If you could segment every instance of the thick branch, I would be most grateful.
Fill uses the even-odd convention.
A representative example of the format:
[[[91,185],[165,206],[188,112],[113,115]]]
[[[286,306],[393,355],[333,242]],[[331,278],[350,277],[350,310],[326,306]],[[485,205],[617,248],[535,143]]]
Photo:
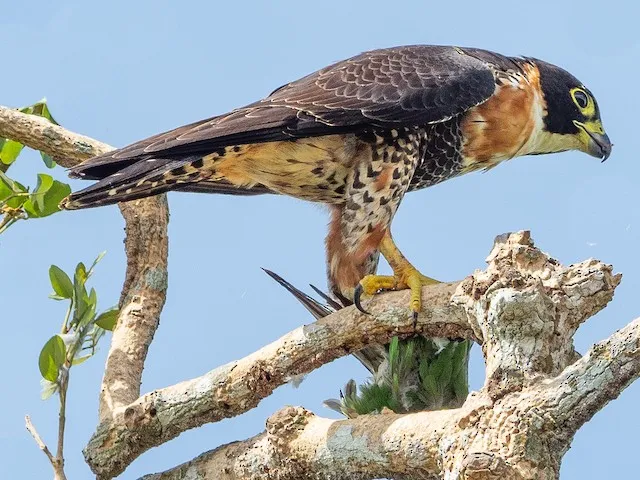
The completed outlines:
[[[113,409],[126,405],[139,397],[142,372],[148,347],[157,328],[161,309],[164,304],[167,279],[167,238],[168,208],[165,195],[119,205],[125,221],[127,237],[125,243],[127,258],[127,271],[120,303],[121,313],[113,336],[102,385],[100,400],[100,416],[102,420],[110,417]],[[61,165],[71,167],[90,157],[113,150],[110,146],[52,124],[43,118],[0,106],[0,137],[10,138],[50,155]]]
[[[393,336],[405,336],[415,333],[413,321],[406,308],[409,297],[408,291],[391,293],[374,299],[367,307],[373,315],[364,315],[353,308],[344,309],[309,325],[297,329],[249,356],[218,368],[201,377],[149,393],[117,412],[113,419],[101,424],[85,450],[86,460],[99,477],[108,478],[118,474],[144,451],[168,441],[186,430],[207,423],[238,415],[254,407],[277,387],[287,382],[292,376],[307,373],[324,364],[370,345],[388,343]],[[422,291],[425,307],[416,324],[417,331],[428,336],[459,338],[475,338],[470,328],[463,308],[451,305],[451,297],[458,284],[454,283],[427,287]]]
[[[548,384],[545,391],[546,407],[551,410],[556,423],[561,426],[560,430],[567,435],[572,435],[610,401],[616,399],[624,389],[640,376],[640,318],[638,318],[603,341],[592,346],[585,356],[566,369],[552,382]]]
[[[574,432],[566,425],[559,429],[554,405],[541,403],[549,379],[560,374],[577,356],[570,338],[579,324],[605,306],[611,299],[620,279],[608,265],[592,260],[566,267],[534,247],[527,231],[499,237],[489,258],[487,270],[475,274],[459,284],[449,304],[458,317],[457,306],[466,311],[468,324],[481,341],[487,364],[487,382],[480,392],[469,397],[461,409],[401,416],[380,415],[340,422],[319,419],[301,409],[284,410],[268,421],[266,433],[248,441],[219,448],[158,478],[189,478],[197,473],[202,478],[252,479],[257,478],[434,478],[487,480],[500,478],[521,479],[556,479],[562,457]]]
[[[480,480],[556,478],[562,456],[568,448],[574,432],[640,375],[640,318],[603,341],[594,345],[586,355],[549,382],[541,382],[493,403],[481,393],[472,395],[461,409],[403,415],[388,414],[363,416],[353,420],[336,421],[320,418],[301,408],[287,407],[268,419],[266,432],[242,442],[235,442],[205,453],[186,463],[162,473],[145,476],[143,480],[178,480],[196,478],[201,480],[300,479],[322,479],[427,478],[476,479]],[[549,461],[540,463],[541,455]]]
[[[109,354],[107,358],[101,390],[99,409],[99,421],[106,421],[112,417],[116,409],[127,406],[139,397],[144,363],[150,345],[159,324],[160,316],[166,297],[167,281],[168,239],[167,230],[169,218],[169,212],[165,195],[119,204],[126,223],[125,249],[127,256],[127,269],[120,301],[121,310],[116,328],[113,333]]]
[[[473,338],[482,342],[488,365],[487,392],[494,401],[509,392],[522,390],[542,375],[556,375],[575,358],[576,354],[568,338],[580,322],[606,305],[620,279],[612,274],[611,267],[595,261],[564,267],[534,247],[527,231],[498,238],[486,271],[477,273],[458,284],[444,284],[423,289],[425,310],[418,320],[418,331],[424,335],[454,338]],[[134,459],[147,449],[165,442],[187,429],[239,414],[251,408],[291,376],[305,373],[340,356],[351,353],[371,344],[385,344],[392,336],[414,334],[413,323],[407,315],[408,292],[397,292],[378,297],[370,308],[374,316],[359,315],[354,309],[346,309],[293,332],[244,359],[219,368],[202,377],[148,394],[116,414],[113,420],[101,424],[85,451],[86,459],[98,477],[108,478],[121,472]]]
[[[355,419],[338,421],[319,417],[300,407],[287,407],[273,415],[267,422],[267,431],[245,441],[232,443],[203,454],[189,462],[163,473],[145,476],[143,480],[172,480],[194,478],[202,480],[300,480],[307,479],[360,480],[380,478],[441,478],[440,456],[437,447],[444,433],[455,428],[455,420],[459,415],[459,410],[428,412],[406,415],[389,414],[361,416]]]

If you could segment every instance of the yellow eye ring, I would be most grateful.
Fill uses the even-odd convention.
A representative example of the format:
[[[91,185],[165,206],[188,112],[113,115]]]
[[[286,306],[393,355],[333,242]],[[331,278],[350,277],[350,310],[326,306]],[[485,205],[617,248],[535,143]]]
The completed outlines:
[[[577,106],[581,113],[587,117],[592,117],[595,113],[595,104],[590,94],[589,94],[583,89],[578,87],[574,88],[570,91],[573,102]]]

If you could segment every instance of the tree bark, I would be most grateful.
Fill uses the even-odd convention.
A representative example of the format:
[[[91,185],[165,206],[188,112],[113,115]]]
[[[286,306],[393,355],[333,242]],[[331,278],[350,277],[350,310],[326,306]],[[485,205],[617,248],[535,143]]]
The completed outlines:
[[[302,408],[286,407],[268,419],[265,432],[248,440],[219,447],[167,472],[145,476],[144,480],[209,479],[233,480],[246,479],[373,479],[377,478],[471,480],[507,479],[524,480],[554,479],[558,477],[561,460],[578,428],[640,374],[640,319],[594,347],[581,359],[574,350],[571,337],[580,323],[604,307],[611,299],[621,276],[612,274],[611,267],[594,260],[564,267],[534,247],[527,232],[498,237],[486,271],[477,273],[458,284],[450,304],[464,309],[475,337],[481,340],[487,366],[487,380],[480,392],[473,392],[459,409],[399,415],[395,414],[367,415],[343,421],[320,418]]]

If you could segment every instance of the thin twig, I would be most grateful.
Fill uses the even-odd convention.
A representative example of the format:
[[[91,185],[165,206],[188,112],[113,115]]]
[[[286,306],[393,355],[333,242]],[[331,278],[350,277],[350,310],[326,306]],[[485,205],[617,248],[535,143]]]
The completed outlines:
[[[25,415],[25,420],[26,428],[33,438],[38,446],[44,453],[54,467],[56,460],[49,449],[40,436],[32,422],[29,415]]]
[[[69,372],[65,366],[60,372],[60,382],[59,395],[60,403],[58,427],[58,437],[56,458],[59,464],[64,464],[64,440],[66,420],[66,400],[69,381]]]

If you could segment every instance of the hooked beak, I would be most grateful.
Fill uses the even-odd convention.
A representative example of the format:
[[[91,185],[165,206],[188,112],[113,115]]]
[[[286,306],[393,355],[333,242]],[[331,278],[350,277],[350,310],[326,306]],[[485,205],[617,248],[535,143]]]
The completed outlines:
[[[594,157],[600,158],[603,162],[608,159],[611,153],[613,145],[604,130],[600,121],[585,123],[574,121],[574,124],[582,130],[586,135],[585,140],[586,138],[585,152]]]

